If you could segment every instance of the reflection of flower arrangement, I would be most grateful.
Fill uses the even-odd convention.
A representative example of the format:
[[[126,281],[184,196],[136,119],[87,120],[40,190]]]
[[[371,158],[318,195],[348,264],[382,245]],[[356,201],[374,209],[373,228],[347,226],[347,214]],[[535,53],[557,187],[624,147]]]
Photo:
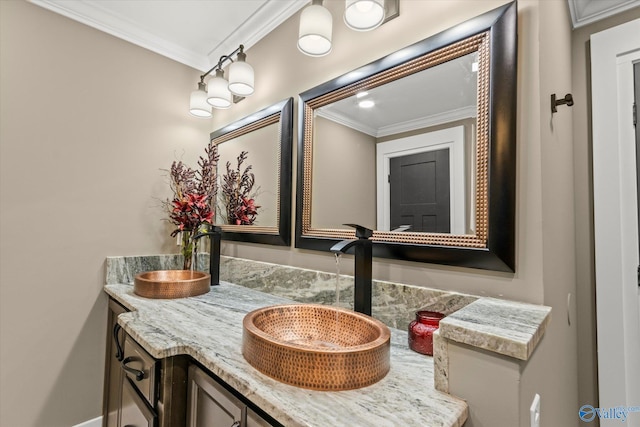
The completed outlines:
[[[178,227],[170,234],[174,238],[178,233],[182,233],[182,253],[184,257],[184,268],[189,269],[191,265],[191,259],[195,246],[195,235],[200,231],[204,224],[212,225],[214,213],[212,205],[217,193],[216,170],[219,157],[216,145],[210,144],[205,150],[206,158],[200,157],[198,163],[200,170],[194,170],[181,162],[174,161],[169,172],[170,180],[170,187],[173,192],[173,199],[164,203],[169,212],[169,220]]]
[[[227,172],[223,175],[222,190],[222,198],[226,211],[227,223],[235,225],[252,225],[256,219],[260,206],[256,205],[252,190],[255,183],[255,176],[251,171],[253,166],[249,165],[241,172],[242,163],[246,160],[249,153],[243,150],[237,158],[237,166],[236,170],[231,170],[231,164],[228,160],[226,167]]]

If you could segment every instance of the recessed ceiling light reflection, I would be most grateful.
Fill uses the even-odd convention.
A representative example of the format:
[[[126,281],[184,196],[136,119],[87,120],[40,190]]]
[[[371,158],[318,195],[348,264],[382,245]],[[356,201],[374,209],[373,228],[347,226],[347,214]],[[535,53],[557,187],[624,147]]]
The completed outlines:
[[[360,108],[372,108],[375,104],[376,103],[372,100],[362,100],[364,101],[360,101],[358,104]]]
[[[356,98],[361,98],[369,94],[368,93],[367,91],[362,91],[357,93],[356,94]]]

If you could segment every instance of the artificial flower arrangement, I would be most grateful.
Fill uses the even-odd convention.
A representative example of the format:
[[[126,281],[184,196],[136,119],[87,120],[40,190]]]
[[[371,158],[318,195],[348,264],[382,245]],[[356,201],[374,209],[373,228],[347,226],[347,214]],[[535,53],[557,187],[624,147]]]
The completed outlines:
[[[191,270],[195,250],[197,245],[196,236],[199,232],[204,232],[213,225],[214,211],[214,203],[217,193],[217,165],[219,158],[218,150],[215,144],[210,143],[205,149],[205,157],[200,157],[198,161],[199,170],[195,170],[186,165],[181,161],[173,163],[169,172],[170,182],[170,187],[173,193],[173,198],[165,203],[169,211],[169,221],[178,227],[170,235],[174,237],[181,233],[181,251],[184,258],[183,269]]]

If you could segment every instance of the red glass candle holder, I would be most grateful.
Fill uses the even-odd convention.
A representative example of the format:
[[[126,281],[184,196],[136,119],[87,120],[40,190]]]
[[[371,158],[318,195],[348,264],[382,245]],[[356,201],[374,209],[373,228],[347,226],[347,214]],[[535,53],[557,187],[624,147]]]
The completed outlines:
[[[438,312],[421,310],[416,312],[416,319],[409,324],[408,333],[409,331],[408,340],[409,347],[416,352],[432,356],[433,354],[433,332],[438,329],[440,320],[446,316]]]

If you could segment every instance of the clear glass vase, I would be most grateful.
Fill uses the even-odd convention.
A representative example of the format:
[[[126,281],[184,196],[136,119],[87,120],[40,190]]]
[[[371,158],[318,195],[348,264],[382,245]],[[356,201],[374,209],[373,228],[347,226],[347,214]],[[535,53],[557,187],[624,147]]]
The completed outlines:
[[[183,230],[181,233],[181,252],[183,256],[183,270],[193,270],[196,268],[197,248],[197,242],[194,238],[195,234],[193,231]]]

